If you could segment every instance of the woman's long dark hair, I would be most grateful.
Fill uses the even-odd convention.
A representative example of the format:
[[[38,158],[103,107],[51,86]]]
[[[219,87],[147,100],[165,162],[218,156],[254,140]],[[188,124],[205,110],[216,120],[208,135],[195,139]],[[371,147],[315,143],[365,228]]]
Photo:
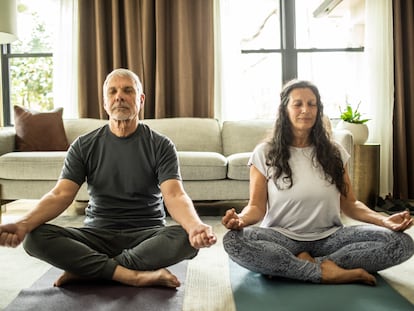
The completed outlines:
[[[287,112],[287,106],[289,102],[291,90],[301,88],[306,88],[311,90],[316,97],[318,112],[315,123],[310,134],[310,141],[315,147],[315,152],[312,160],[318,162],[324,171],[325,177],[331,184],[335,184],[338,190],[341,194],[346,195],[347,189],[344,179],[344,167],[339,150],[335,144],[331,141],[330,136],[323,123],[323,106],[321,102],[319,91],[315,85],[308,81],[298,80],[292,80],[285,85],[280,95],[281,101],[278,111],[278,116],[276,120],[273,132],[273,136],[268,140],[269,150],[266,156],[266,164],[274,168],[272,177],[278,189],[282,189],[277,181],[282,176],[283,183],[287,182],[288,188],[291,188],[294,182],[292,178],[292,171],[288,162],[290,155],[289,147],[292,145],[293,139],[292,125]]]

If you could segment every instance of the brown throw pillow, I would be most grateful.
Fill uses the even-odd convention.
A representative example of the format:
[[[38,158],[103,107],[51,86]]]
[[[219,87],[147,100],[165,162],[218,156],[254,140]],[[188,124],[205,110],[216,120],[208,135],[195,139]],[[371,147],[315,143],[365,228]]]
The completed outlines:
[[[49,112],[40,112],[32,111],[16,105],[14,107],[14,118],[16,134],[16,149],[19,151],[67,151],[69,144],[65,132],[62,118],[63,112],[63,108],[57,108]]]

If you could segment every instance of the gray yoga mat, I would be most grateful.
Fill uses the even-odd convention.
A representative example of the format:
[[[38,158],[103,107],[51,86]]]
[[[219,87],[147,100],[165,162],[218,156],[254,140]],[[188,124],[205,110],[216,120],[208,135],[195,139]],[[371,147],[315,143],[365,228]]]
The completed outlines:
[[[380,275],[376,274],[377,284],[375,287],[361,284],[346,284],[336,285],[316,284],[285,280],[277,279],[270,280],[259,274],[249,271],[230,260],[230,278],[237,311],[247,311],[256,310],[265,311],[269,310],[276,311],[296,311],[300,310],[313,311],[391,311],[410,311],[414,310],[414,306],[389,285]]]
[[[117,310],[124,311],[133,310],[148,311],[146,310],[175,311],[182,310],[186,275],[188,262],[184,261],[168,268],[173,273],[178,277],[181,283],[180,287],[176,289],[172,289],[163,287],[152,287],[138,288],[124,285],[114,282],[107,281],[93,282],[80,282],[66,285],[60,288],[53,287],[53,283],[63,272],[55,267],[49,270],[29,288],[22,290],[19,294],[3,311],[27,311],[31,310],[38,311],[49,311],[81,310],[96,311]]]

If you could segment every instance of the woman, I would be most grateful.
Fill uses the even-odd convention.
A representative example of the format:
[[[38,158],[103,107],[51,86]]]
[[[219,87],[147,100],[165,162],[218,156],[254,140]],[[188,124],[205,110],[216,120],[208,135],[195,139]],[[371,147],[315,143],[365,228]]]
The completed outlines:
[[[249,270],[273,277],[281,277],[317,283],[345,283],[360,282],[375,286],[376,280],[372,273],[398,264],[410,258],[414,252],[414,243],[410,236],[402,232],[413,225],[409,212],[404,211],[387,217],[370,209],[355,198],[347,171],[347,162],[350,157],[343,147],[334,143],[323,125],[323,107],[317,87],[307,81],[289,81],[281,93],[281,101],[273,135],[268,142],[260,144],[256,147],[249,162],[250,168],[250,199],[239,215],[234,209],[227,210],[222,219],[223,225],[230,230],[223,238],[224,248],[232,260]],[[339,216],[341,212],[354,219],[371,224],[344,227]],[[261,220],[261,226],[252,226]]]

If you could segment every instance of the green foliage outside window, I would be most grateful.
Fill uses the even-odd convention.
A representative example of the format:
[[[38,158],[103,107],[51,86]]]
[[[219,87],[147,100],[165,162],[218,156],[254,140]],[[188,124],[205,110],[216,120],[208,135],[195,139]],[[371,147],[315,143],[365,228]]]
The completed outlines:
[[[52,57],[30,57],[26,58],[15,58],[10,61],[11,84],[11,103],[26,107],[30,109],[46,111],[53,109],[53,86],[52,67],[53,69]]]
[[[18,20],[22,22],[19,26],[25,28],[26,37],[25,35],[11,45],[11,51],[14,56],[9,58],[10,88],[10,99],[11,105],[19,105],[31,109],[43,111],[51,110],[54,106],[53,99],[53,59],[52,54],[53,46],[52,33],[53,29],[47,29],[45,22],[36,11],[32,10],[21,2],[18,8],[19,13]]]

